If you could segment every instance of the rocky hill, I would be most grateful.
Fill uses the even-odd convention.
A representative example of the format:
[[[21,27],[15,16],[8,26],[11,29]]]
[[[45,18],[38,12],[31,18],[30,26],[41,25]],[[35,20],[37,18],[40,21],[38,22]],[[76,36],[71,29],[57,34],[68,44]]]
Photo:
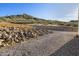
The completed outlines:
[[[0,17],[0,21],[6,21],[16,23],[24,23],[22,24],[27,23],[39,23],[46,22],[44,19],[38,18],[25,14],[20,14],[22,15],[12,15],[8,16]]]
[[[11,22],[11,23],[24,24],[54,24],[59,25],[72,26],[77,27],[78,25],[77,21],[78,22],[79,21],[72,20],[69,22],[65,22],[54,20],[48,20],[39,18],[26,14],[22,14],[18,15],[13,15],[0,17],[0,21]]]

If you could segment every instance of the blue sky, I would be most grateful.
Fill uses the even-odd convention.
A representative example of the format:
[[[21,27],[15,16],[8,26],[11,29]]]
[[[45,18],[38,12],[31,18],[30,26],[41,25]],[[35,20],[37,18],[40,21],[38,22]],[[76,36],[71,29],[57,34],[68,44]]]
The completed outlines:
[[[77,9],[79,8],[79,4],[70,4],[72,3],[69,4],[64,3],[66,4],[63,3],[56,3],[58,4],[54,3],[49,4],[51,3],[47,4],[49,3],[46,4],[42,3],[24,3],[26,4],[22,3],[0,3],[0,16],[12,15],[21,14],[25,13],[36,17],[47,19],[51,20],[55,20],[68,21],[77,19],[78,11]]]

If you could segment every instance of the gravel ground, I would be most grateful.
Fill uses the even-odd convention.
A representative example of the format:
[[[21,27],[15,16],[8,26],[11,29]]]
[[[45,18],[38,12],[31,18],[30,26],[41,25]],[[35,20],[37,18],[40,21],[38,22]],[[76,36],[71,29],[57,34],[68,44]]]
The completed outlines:
[[[74,37],[74,38],[65,44],[59,49],[56,51],[54,52],[56,53],[52,53],[51,56],[79,56],[79,37]]]
[[[38,36],[38,40],[34,39],[31,39],[27,41],[25,41],[20,44],[20,43],[13,46],[1,48],[0,51],[0,56],[46,56],[50,55],[54,53],[59,49],[61,48],[59,47],[61,47],[65,44],[73,39],[76,34],[73,32],[66,32],[62,31],[64,32],[60,31],[55,31],[51,34],[49,34],[39,37]]]

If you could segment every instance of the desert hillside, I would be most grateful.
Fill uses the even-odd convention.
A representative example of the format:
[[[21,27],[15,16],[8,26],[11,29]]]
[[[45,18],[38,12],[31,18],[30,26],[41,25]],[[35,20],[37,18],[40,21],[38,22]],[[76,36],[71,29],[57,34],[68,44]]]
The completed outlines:
[[[47,24],[55,25],[59,25],[70,26],[77,27],[78,25],[77,21],[78,22],[77,20],[71,20],[70,22],[66,22],[54,20],[48,20],[36,17],[26,14],[21,14],[19,15],[13,15],[0,17],[0,21],[3,22],[8,22],[18,24],[42,24],[49,25]]]

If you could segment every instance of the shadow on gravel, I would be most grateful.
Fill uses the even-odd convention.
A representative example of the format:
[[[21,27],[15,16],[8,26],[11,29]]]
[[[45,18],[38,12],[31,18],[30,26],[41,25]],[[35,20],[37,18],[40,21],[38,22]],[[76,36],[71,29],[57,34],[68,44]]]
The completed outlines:
[[[58,50],[54,53],[49,56],[79,56],[79,37],[75,36],[72,40],[65,44]]]

